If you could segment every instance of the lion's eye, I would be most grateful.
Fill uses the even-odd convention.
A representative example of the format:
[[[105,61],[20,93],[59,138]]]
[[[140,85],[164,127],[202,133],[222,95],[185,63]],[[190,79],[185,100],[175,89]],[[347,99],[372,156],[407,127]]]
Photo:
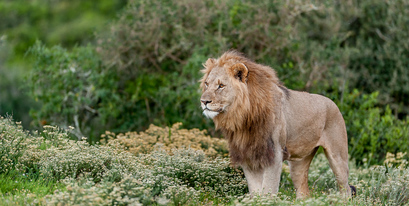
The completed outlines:
[[[220,84],[219,83],[219,88],[224,88],[225,86],[226,85]]]
[[[206,82],[205,81],[205,86],[208,87],[208,83]]]

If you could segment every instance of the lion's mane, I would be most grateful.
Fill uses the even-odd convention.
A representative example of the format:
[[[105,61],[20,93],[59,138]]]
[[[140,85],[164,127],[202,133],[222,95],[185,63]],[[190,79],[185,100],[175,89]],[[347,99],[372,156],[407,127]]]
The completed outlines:
[[[228,67],[238,63],[243,63],[248,69],[246,87],[237,87],[235,100],[228,113],[217,116],[213,119],[217,128],[221,130],[228,141],[230,157],[233,164],[242,165],[246,165],[252,169],[258,169],[272,164],[274,157],[274,146],[272,137],[274,129],[274,124],[275,120],[279,114],[279,107],[281,103],[276,100],[280,100],[283,93],[278,91],[278,87],[285,91],[287,89],[281,86],[274,70],[270,67],[258,64],[252,61],[236,51],[230,51],[225,53],[218,59],[214,61],[208,61],[204,64],[205,68],[203,71],[204,75],[201,86],[204,89],[204,82],[213,67]]]

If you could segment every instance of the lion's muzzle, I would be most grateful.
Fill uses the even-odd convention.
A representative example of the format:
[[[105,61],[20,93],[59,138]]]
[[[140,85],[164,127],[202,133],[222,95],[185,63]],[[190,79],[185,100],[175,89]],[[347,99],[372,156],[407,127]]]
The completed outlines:
[[[206,107],[207,104],[212,102],[212,100],[201,100],[201,101]]]

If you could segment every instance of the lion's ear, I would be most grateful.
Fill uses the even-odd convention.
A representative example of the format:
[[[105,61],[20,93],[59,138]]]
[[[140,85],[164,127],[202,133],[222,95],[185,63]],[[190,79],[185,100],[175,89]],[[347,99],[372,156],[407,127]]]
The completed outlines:
[[[244,83],[246,83],[247,82],[248,70],[247,66],[245,64],[241,63],[236,63],[238,64],[233,65],[230,69],[231,72],[234,77],[240,81]]]

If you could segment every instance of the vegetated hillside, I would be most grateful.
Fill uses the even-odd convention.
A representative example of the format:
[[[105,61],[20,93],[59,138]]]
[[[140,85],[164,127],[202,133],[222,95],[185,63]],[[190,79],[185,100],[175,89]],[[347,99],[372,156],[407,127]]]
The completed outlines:
[[[35,60],[32,72],[26,83],[31,97],[40,103],[42,107],[32,110],[31,115],[34,119],[33,125],[53,124],[64,128],[75,126],[74,132],[78,138],[89,136],[91,141],[99,141],[99,137],[107,130],[114,132],[143,131],[151,124],[166,126],[182,121],[185,128],[208,129],[210,134],[215,135],[212,122],[204,118],[199,107],[200,92],[198,86],[202,64],[208,57],[217,57],[227,49],[236,49],[259,63],[270,65],[277,71],[279,77],[288,88],[319,93],[329,97],[338,103],[346,121],[351,153],[361,165],[365,157],[371,164],[382,163],[388,153],[406,152],[409,148],[408,138],[407,107],[407,64],[407,22],[408,1],[367,1],[338,3],[324,2],[274,1],[240,2],[233,0],[221,3],[211,0],[201,1],[130,1],[126,7],[110,25],[110,29],[95,35],[97,43],[68,49],[61,46],[48,46],[38,41],[28,52]]]
[[[0,180],[4,184],[0,184],[0,205],[45,205],[50,204],[89,205],[206,205],[210,204],[233,205],[256,205],[260,204],[297,205],[324,205],[328,204],[363,205],[407,204],[409,200],[409,167],[401,152],[397,155],[389,154],[383,165],[357,168],[350,163],[350,184],[357,186],[358,196],[352,199],[342,198],[336,191],[336,182],[323,153],[318,154],[312,164],[309,174],[309,184],[313,192],[311,198],[304,200],[295,200],[295,192],[289,176],[288,167],[284,164],[281,179],[279,195],[270,196],[257,196],[250,198],[244,176],[240,169],[231,167],[228,158],[224,157],[225,151],[221,149],[226,142],[205,135],[202,131],[181,129],[176,124],[172,128],[151,126],[149,130],[139,133],[118,134],[118,138],[114,139],[115,134],[107,131],[106,136],[110,137],[107,143],[92,145],[83,140],[70,140],[69,132],[53,126],[45,126],[43,130],[31,135],[22,130],[21,123],[15,124],[11,119],[0,117],[0,149],[1,157]],[[157,138],[156,144],[152,145],[151,138]],[[141,150],[145,146],[152,149]]]
[[[106,29],[108,22],[116,16],[117,12],[121,10],[126,4],[126,0],[113,1],[109,0],[90,1],[76,0],[60,0],[56,1],[44,0],[26,1],[28,0],[4,0],[0,2],[0,91],[0,115],[12,114],[15,119],[23,122],[25,128],[33,128],[31,123],[32,119],[29,114],[30,109],[38,109],[41,105],[34,99],[27,95],[27,89],[24,85],[26,79],[32,67],[33,62],[31,56],[27,54],[27,51],[38,39],[48,45],[61,45],[67,48],[71,48],[77,45],[85,45],[94,41],[94,33]]]
[[[0,205],[59,204],[137,205],[224,204],[230,205],[287,204],[301,205],[328,204],[365,205],[408,204],[408,167],[409,135],[408,115],[409,111],[408,39],[409,2],[404,0],[391,1],[371,0],[339,2],[263,1],[244,2],[234,0],[222,1],[154,1],[132,0],[121,10],[126,1],[61,1],[33,1],[29,2],[17,0],[0,2],[0,28],[0,91],[0,109],[1,113],[17,114],[21,120],[29,112],[34,121],[22,123],[40,131],[30,133],[23,130],[21,124],[6,118],[0,119]],[[272,66],[288,88],[324,94],[334,100],[343,114],[348,131],[351,172],[350,183],[358,187],[358,197],[346,200],[335,194],[335,180],[323,155],[319,153],[311,168],[309,184],[313,190],[312,198],[302,201],[296,201],[287,166],[283,168],[280,195],[272,197],[249,197],[245,180],[241,170],[230,166],[225,140],[210,136],[216,136],[212,122],[201,115],[198,84],[202,64],[208,57],[217,57],[228,49],[236,49],[257,62]]]

